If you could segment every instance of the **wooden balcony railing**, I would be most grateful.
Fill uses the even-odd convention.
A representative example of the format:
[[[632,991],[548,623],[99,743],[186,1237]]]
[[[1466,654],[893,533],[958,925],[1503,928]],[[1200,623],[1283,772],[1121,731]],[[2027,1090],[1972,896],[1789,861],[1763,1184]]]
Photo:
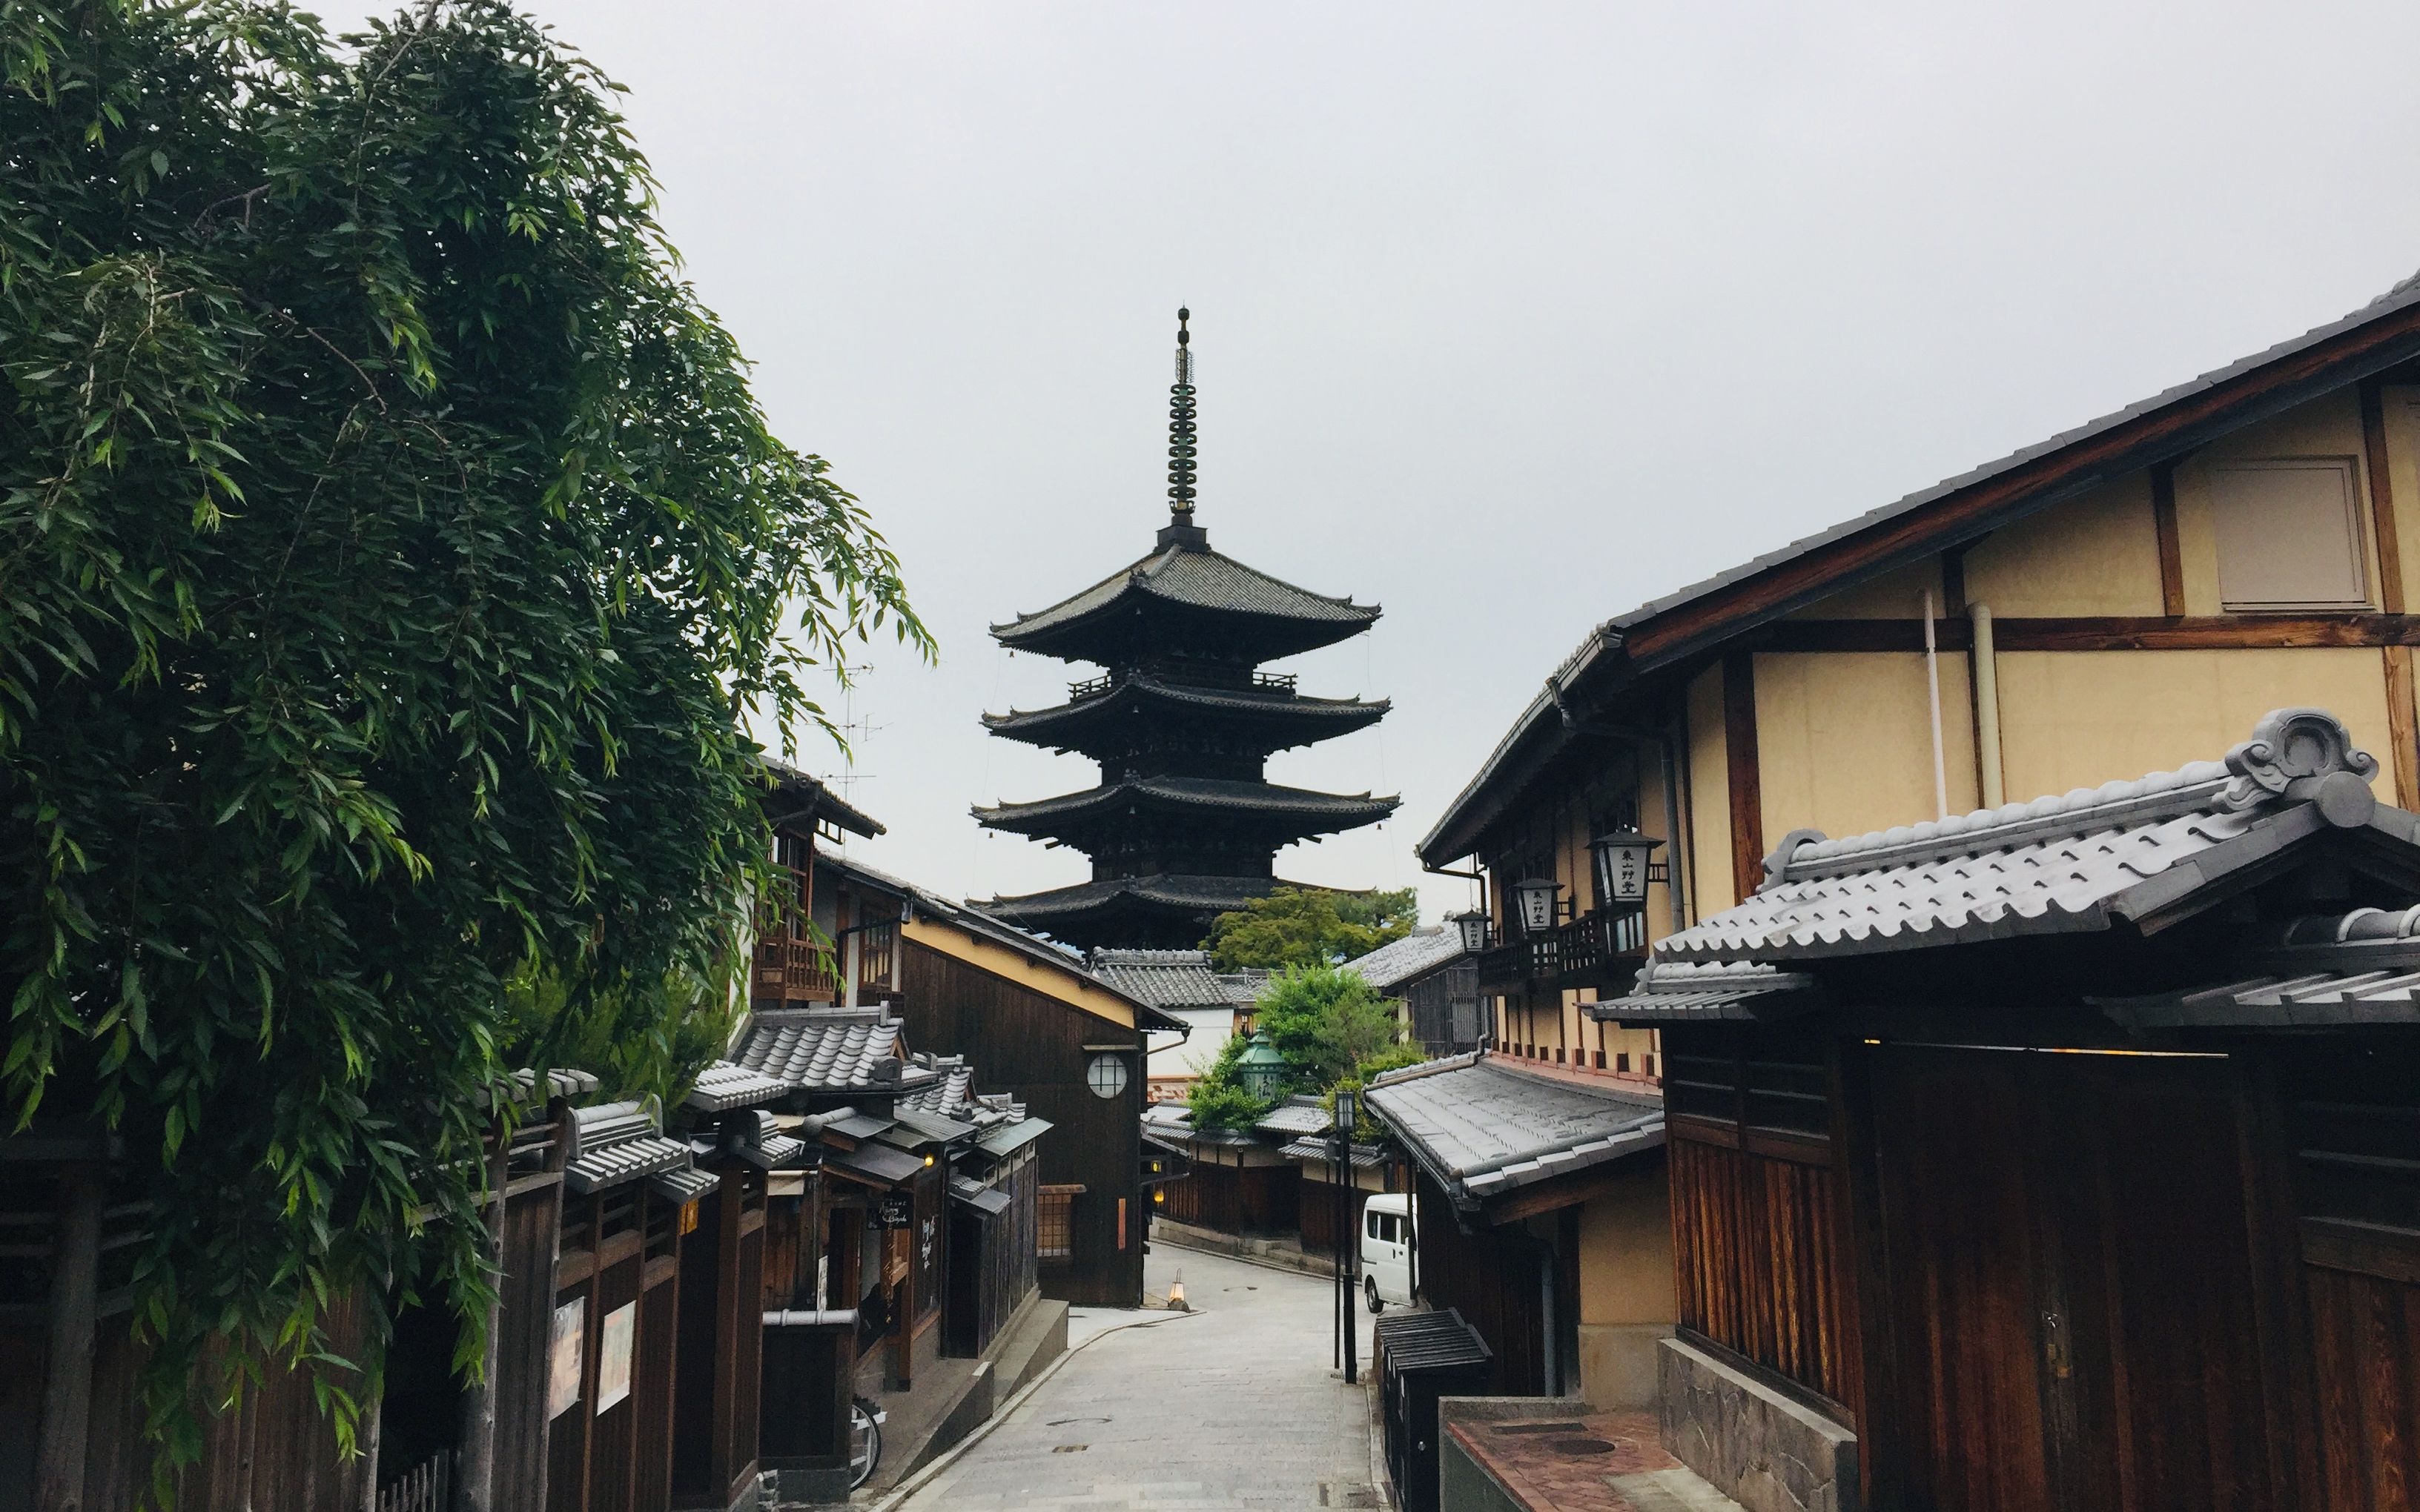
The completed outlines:
[[[1481,989],[1568,988],[1618,986],[1643,960],[1649,944],[1644,911],[1635,906],[1595,911],[1544,932],[1481,951],[1477,963]]]
[[[840,983],[830,952],[806,940],[777,938],[758,942],[752,995],[762,998],[838,1000]]]

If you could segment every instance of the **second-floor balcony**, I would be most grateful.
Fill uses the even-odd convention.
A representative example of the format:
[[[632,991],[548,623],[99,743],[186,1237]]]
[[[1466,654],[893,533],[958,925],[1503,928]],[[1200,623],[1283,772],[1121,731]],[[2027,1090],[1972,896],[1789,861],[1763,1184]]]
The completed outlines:
[[[1644,910],[1636,905],[1599,910],[1484,950],[1477,958],[1481,990],[1615,988],[1626,986],[1644,961],[1649,944]]]

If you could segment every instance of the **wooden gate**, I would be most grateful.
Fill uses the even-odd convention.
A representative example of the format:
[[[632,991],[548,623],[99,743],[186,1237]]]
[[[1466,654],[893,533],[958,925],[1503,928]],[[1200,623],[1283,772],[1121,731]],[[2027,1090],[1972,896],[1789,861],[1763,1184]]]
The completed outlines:
[[[2285,1429],[2269,1406],[2277,1323],[2264,1304],[2247,1202],[2245,1091],[2237,1067],[2225,1056],[2080,1054],[1893,1045],[1868,1052],[1873,1189],[1886,1240],[1874,1287],[1892,1368],[1865,1421],[1876,1504],[1982,1512],[2190,1506],[2244,1512],[2279,1506]]]

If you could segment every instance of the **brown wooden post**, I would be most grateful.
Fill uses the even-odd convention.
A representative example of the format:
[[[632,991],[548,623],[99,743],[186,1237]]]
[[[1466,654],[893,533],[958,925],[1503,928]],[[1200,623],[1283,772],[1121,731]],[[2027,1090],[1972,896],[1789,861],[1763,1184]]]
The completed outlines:
[[[42,1421],[37,1458],[35,1508],[39,1512],[83,1512],[85,1470],[90,1414],[91,1377],[97,1316],[99,1255],[105,1190],[101,1171],[79,1162],[61,1169],[58,1239],[53,1250],[49,1346]]]
[[[2181,562],[2181,550],[2174,487],[2174,461],[2164,461],[2149,468],[2155,534],[2162,587],[2163,613],[2170,619],[2182,618],[2186,611]]]
[[[494,1504],[495,1446],[497,1426],[496,1380],[499,1367],[499,1335],[502,1326],[503,1271],[507,1213],[506,1195],[510,1141],[504,1119],[491,1120],[489,1135],[494,1145],[489,1172],[489,1204],[481,1211],[492,1212],[488,1260],[496,1289],[487,1310],[485,1346],[480,1375],[465,1391],[461,1407],[458,1472],[452,1489],[455,1512],[491,1512]]]
[[[761,1287],[757,1296],[742,1296],[739,1291],[740,1222],[744,1206],[745,1178],[735,1171],[724,1171],[717,1196],[717,1305],[714,1325],[716,1334],[710,1434],[709,1473],[720,1494],[727,1496],[737,1470],[733,1451],[739,1431],[735,1415],[738,1399],[737,1365],[740,1329],[761,1326],[765,1302]],[[796,1306],[795,1281],[783,1297],[783,1306]]]
[[[1735,901],[1744,901],[1761,884],[1764,849],[1752,653],[1737,651],[1727,654],[1722,664],[1724,719]]]

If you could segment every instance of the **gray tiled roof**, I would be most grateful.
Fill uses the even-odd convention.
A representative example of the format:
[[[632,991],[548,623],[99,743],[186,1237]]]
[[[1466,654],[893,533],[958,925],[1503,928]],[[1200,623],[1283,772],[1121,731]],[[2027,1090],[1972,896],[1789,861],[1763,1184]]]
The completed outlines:
[[[902,1106],[894,1108],[893,1127],[878,1137],[902,1148],[911,1149],[926,1143],[947,1143],[968,1137],[977,1131],[973,1123]]]
[[[2374,759],[2352,748],[2343,726],[2320,710],[2275,710],[2225,760],[1941,821],[1831,841],[1809,830],[1792,835],[1767,859],[1767,882],[1743,903],[1656,943],[1655,961],[1780,962],[2011,936],[2097,930],[2159,914],[2221,878],[2329,827],[2375,827],[2400,838],[2420,836],[2410,814],[2377,808],[2367,779],[2378,771]]]
[[[755,1069],[719,1059],[703,1070],[681,1105],[695,1112],[717,1113],[772,1101],[787,1094],[792,1088],[790,1084]]]
[[[683,1165],[654,1173],[646,1179],[649,1191],[658,1197],[677,1204],[696,1201],[715,1191],[720,1184],[719,1178],[689,1165]]]
[[[845,1088],[902,1086],[904,1070],[898,1057],[901,1023],[878,1009],[821,1009],[755,1013],[734,1060],[743,1068],[763,1072],[798,1088]]]
[[[1157,1009],[1229,1009],[1233,1003],[1228,987],[1211,968],[1208,952],[1197,950],[1094,949],[1089,962],[1094,973]]]
[[[1312,594],[1212,551],[1171,545],[1053,606],[990,628],[994,637],[1010,643],[1077,622],[1130,596],[1149,597],[1190,607],[1318,623],[1360,625],[1375,621],[1380,608]]]
[[[1590,1018],[1609,1022],[1649,1024],[1676,1021],[1746,1020],[1810,1006],[1820,998],[1812,980],[1802,973],[1781,971],[1775,966],[1730,962],[1699,964],[1674,961],[1652,961],[1643,969],[1629,992],[1621,997],[1584,1005],[1583,1011]]]
[[[1452,962],[1464,954],[1459,929],[1438,926],[1416,930],[1404,937],[1380,947],[1345,964],[1344,969],[1360,976],[1365,982],[1383,994]]]
[[[2420,907],[2391,911],[2369,906],[2343,914],[2297,919],[2286,929],[2280,946],[2255,953],[2259,973],[2182,991],[2149,996],[2093,1000],[2117,1022],[2139,1028],[2211,1027],[2308,1028],[2420,1023]]]
[[[1035,893],[1000,898],[985,905],[1012,919],[1021,919],[1045,928],[1053,918],[1087,912],[1102,902],[1125,895],[1146,903],[1224,912],[1240,910],[1252,899],[1267,896],[1276,887],[1295,886],[1278,879],[1180,874],[1160,874],[1129,878],[1109,878]]]
[[[1377,822],[1399,807],[1399,797],[1329,794],[1264,782],[1181,777],[1152,777],[1126,779],[1051,798],[972,809],[973,816],[987,826],[1007,829],[1121,810],[1141,800],[1181,809],[1262,815],[1350,826]]]
[[[1299,726],[1357,728],[1383,717],[1390,709],[1389,700],[1315,698],[1276,688],[1221,688],[1181,684],[1140,673],[1126,676],[1110,688],[1069,702],[1030,711],[1012,710],[1006,715],[983,714],[982,721],[989,731],[1009,735],[1042,734],[1078,713],[1112,700],[1138,703],[1148,702],[1283,720]],[[1326,738],[1323,735],[1306,735],[1305,740]]]
[[[937,1078],[930,1088],[897,1100],[893,1106],[900,1112],[911,1111],[946,1119],[983,1129],[1017,1121],[1027,1116],[1025,1105],[1005,1093],[979,1094],[972,1091],[973,1072],[965,1057],[920,1053],[913,1057],[913,1065]]]
[[[631,1181],[692,1169],[692,1152],[688,1143],[664,1136],[649,1103],[625,1101],[572,1109],[564,1181],[570,1194],[586,1196]],[[676,1180],[657,1189],[664,1196],[692,1183]],[[715,1183],[709,1176],[703,1179],[708,1190]],[[674,1200],[693,1200],[694,1193]]]
[[[1575,1078],[1554,1078],[1528,1072],[1476,1052],[1386,1073],[1371,1082],[1366,1100],[1422,1166],[1460,1202],[1475,1202],[1657,1147],[1664,1141],[1664,1106],[1660,1096],[1589,1086]]]
[[[1333,1127],[1333,1119],[1317,1098],[1298,1095],[1289,1097],[1260,1119],[1254,1126],[1258,1132],[1274,1135],[1294,1136],[1324,1134]]]
[[[1326,1162],[1330,1160],[1333,1147],[1325,1137],[1302,1137],[1283,1146],[1280,1153],[1289,1158],[1308,1162]],[[1351,1146],[1350,1164],[1357,1168],[1370,1168],[1384,1165],[1386,1158],[1385,1147],[1357,1143]]]

